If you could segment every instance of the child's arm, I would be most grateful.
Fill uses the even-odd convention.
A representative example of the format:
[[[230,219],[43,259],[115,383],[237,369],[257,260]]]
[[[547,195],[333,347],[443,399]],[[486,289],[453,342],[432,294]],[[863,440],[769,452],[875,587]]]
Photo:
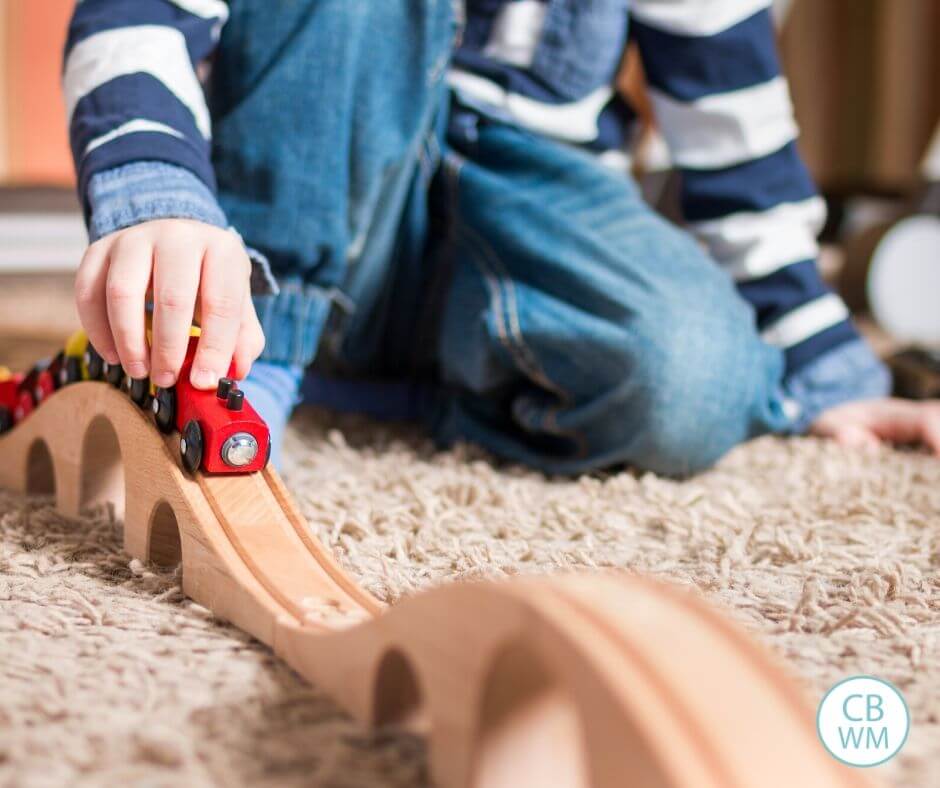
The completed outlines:
[[[150,376],[158,386],[173,384],[187,346],[189,327],[197,311],[204,328],[191,378],[196,386],[212,387],[234,356],[239,373],[244,375],[264,344],[248,291],[250,264],[239,238],[225,229],[227,223],[214,195],[215,185],[209,154],[211,123],[195,67],[213,51],[228,13],[226,4],[215,0],[84,0],[76,6],[66,46],[63,82],[79,188],[92,240],[76,279],[76,297],[80,316],[96,349],[111,363],[121,362],[130,377]],[[149,291],[154,303],[152,347],[147,345],[143,320]]]
[[[792,400],[794,430],[810,429],[857,443],[859,435],[886,437],[899,432],[898,408],[869,407],[853,401],[886,397],[890,388],[890,375],[853,328],[846,305],[823,283],[816,266],[818,250],[815,238],[825,219],[825,208],[796,149],[797,130],[785,79],[780,72],[768,0],[633,0],[631,28],[640,50],[657,118],[682,176],[682,209],[690,228],[708,247],[713,257],[735,278],[740,294],[754,306],[758,327],[766,341],[782,349],[786,360],[785,387]],[[903,404],[925,440],[940,452],[940,428],[929,408]]]
[[[658,119],[682,177],[682,207],[690,228],[707,244],[713,257],[736,279],[740,294],[754,306],[758,326],[766,341],[781,348],[786,362],[784,386],[793,403],[793,430],[808,430],[858,446],[882,440],[923,441],[940,455],[940,405],[885,399],[891,386],[888,372],[858,335],[841,300],[824,285],[816,266],[817,248],[815,237],[825,218],[825,208],[796,150],[797,130],[785,80],[780,73],[768,0],[634,0],[632,29],[640,49]]]
[[[711,3],[640,0],[634,4],[633,29],[647,74],[656,115],[682,178],[682,210],[690,228],[736,281],[740,294],[754,306],[758,326],[766,341],[784,350],[788,380],[827,355],[860,342],[844,303],[823,283],[816,266],[818,250],[815,237],[824,222],[826,209],[796,149],[797,131],[785,79],[781,76],[768,0],[715,0]],[[865,347],[856,379],[845,381],[844,399],[886,392],[886,375]],[[864,389],[866,376],[875,373],[877,389]],[[805,425],[813,414],[804,412],[797,420]],[[814,409],[832,403],[803,403]]]

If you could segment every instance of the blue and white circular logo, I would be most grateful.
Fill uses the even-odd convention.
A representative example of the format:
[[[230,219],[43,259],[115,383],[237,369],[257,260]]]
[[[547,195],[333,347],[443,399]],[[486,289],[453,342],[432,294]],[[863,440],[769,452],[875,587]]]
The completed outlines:
[[[910,715],[906,702],[897,688],[889,682],[870,676],[856,676],[842,680],[831,688],[822,699],[817,714],[817,729],[821,742],[833,757],[851,766],[868,767],[883,763],[898,753],[906,741],[910,727]]]

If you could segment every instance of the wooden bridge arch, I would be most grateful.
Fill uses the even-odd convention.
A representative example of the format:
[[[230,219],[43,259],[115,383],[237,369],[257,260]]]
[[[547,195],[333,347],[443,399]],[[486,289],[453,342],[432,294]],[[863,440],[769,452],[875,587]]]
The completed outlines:
[[[544,786],[547,774],[554,788],[649,786],[713,788],[866,786],[870,778],[831,760],[817,740],[812,713],[795,684],[763,649],[698,597],[643,577],[603,573],[446,585],[387,608],[353,582],[313,536],[274,470],[246,476],[188,476],[179,468],[175,436],[164,437],[124,395],[104,383],[84,382],[63,389],[0,441],[0,488],[55,495],[58,509],[71,516],[93,502],[110,500],[124,521],[124,547],[131,556],[164,564],[183,561],[183,592],[268,645],[302,675],[331,693],[350,713],[367,724],[397,723],[428,737],[431,774],[439,785],[484,788]]]

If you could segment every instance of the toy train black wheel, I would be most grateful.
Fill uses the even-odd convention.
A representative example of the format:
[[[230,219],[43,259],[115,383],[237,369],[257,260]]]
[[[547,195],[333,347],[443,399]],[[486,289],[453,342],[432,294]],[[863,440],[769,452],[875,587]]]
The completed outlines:
[[[152,409],[158,429],[165,434],[172,432],[176,425],[176,393],[175,388],[157,388],[152,403]]]
[[[127,391],[132,401],[140,407],[146,407],[148,404],[148,400],[150,393],[150,383],[149,378],[133,379],[127,378]]]
[[[182,465],[187,472],[193,473],[200,468],[202,461],[204,444],[202,430],[197,420],[191,419],[184,427],[180,440],[180,452]]]
[[[119,363],[112,364],[104,363],[104,374],[106,381],[116,388],[120,388],[124,378],[124,371],[122,365]]]
[[[89,342],[86,349],[84,360],[89,380],[100,380],[104,372],[104,361],[102,357]]]
[[[64,363],[59,372],[59,381],[61,386],[69,385],[81,381],[82,377],[81,361],[78,357],[70,356],[66,356]]]
[[[13,417],[9,410],[4,406],[0,406],[0,434],[7,432],[13,427]]]
[[[59,352],[52,360],[49,365],[48,369],[55,389],[59,388],[63,385],[61,377],[65,359],[64,352]]]
[[[272,450],[272,441],[269,435],[268,442],[268,446],[266,452],[265,463],[266,467],[270,462]]]

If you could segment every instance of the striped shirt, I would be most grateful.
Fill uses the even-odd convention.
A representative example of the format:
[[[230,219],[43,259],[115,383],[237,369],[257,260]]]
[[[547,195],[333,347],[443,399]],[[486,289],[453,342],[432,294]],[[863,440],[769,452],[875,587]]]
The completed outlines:
[[[467,0],[464,32],[449,74],[449,84],[463,102],[531,130],[602,154],[622,147],[634,115],[612,86],[628,36],[639,46],[656,116],[682,181],[681,205],[688,228],[706,245],[714,259],[736,280],[740,294],[753,305],[763,339],[784,350],[789,374],[856,336],[843,302],[824,285],[817,271],[817,236],[826,212],[796,148],[797,126],[776,51],[768,0]],[[83,0],[77,7],[67,41],[64,82],[72,145],[82,197],[93,175],[136,160],[157,160],[184,167],[214,190],[210,159],[211,121],[197,74],[198,64],[213,53],[229,11],[222,0]]]

